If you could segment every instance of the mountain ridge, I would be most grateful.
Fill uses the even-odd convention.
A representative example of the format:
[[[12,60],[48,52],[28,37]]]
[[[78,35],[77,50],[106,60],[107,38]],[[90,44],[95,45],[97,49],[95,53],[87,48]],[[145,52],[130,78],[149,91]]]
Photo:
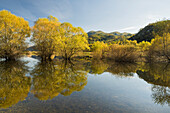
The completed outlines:
[[[125,32],[121,33],[116,31],[114,32],[106,33],[100,30],[98,31],[90,31],[86,34],[88,34],[88,40],[90,44],[94,42],[95,41],[102,41],[107,43],[108,42],[116,41],[121,40],[127,39],[131,37],[132,35],[133,37],[133,34]]]
[[[153,23],[149,24],[143,28],[136,34],[130,38],[128,39],[131,40],[137,40],[137,42],[148,41],[150,42],[153,38],[155,38],[156,35],[163,36],[164,33],[170,33],[170,20],[162,20],[164,21],[160,21]]]

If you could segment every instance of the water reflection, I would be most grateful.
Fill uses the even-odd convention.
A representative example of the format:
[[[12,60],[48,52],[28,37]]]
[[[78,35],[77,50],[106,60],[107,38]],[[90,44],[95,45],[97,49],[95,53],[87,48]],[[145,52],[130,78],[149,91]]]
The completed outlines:
[[[25,62],[18,61],[14,62],[10,62],[12,61],[8,62],[0,62],[0,108],[7,108],[19,102],[20,101],[24,100],[27,96],[29,92],[31,84],[31,79],[30,77],[26,77],[25,75],[28,71],[28,67],[25,66]]]
[[[91,63],[91,73],[94,74],[101,74],[106,71],[109,66],[109,65],[106,61],[98,60],[93,60]]]
[[[170,88],[162,86],[154,85],[151,90],[152,90],[153,94],[152,92],[152,95],[151,95],[155,103],[158,104],[164,105],[167,104],[170,106]]]
[[[124,63],[115,63],[111,61],[105,61],[97,60],[89,61],[83,60],[75,61],[71,61],[73,62],[57,60],[53,62],[39,62],[32,68],[34,70],[28,70],[28,67],[26,66],[26,62],[17,61],[15,62],[0,62],[0,108],[7,108],[25,99],[30,91],[38,100],[47,100],[52,99],[60,94],[64,96],[68,96],[78,91],[82,91],[87,84],[87,77],[92,75],[101,74],[105,72],[109,72],[112,76],[111,77],[115,76],[120,78],[120,84],[122,83],[121,79],[126,79],[126,77],[133,77],[135,72],[138,74],[139,78],[145,80],[148,84],[152,84],[151,88],[152,94],[150,94],[153,100],[156,104],[165,105],[170,105],[170,64],[150,64],[140,63],[136,64]],[[28,72],[31,77],[25,76]],[[98,88],[102,90],[100,86]],[[100,76],[94,76],[97,77],[102,77]],[[104,84],[100,84],[103,85],[104,88]],[[93,79],[96,80],[98,79]],[[89,86],[92,87],[94,86]]]
[[[157,63],[153,63],[155,64],[141,64],[138,70],[137,71],[137,75],[138,73],[139,77],[143,79],[149,83],[156,85],[167,86],[165,87],[170,87],[170,65],[168,64],[160,63],[162,64],[158,63],[160,64]]]
[[[136,71],[138,66],[136,63],[117,63],[113,62],[109,64],[111,65],[110,66],[107,71],[113,74],[118,77],[132,77]]]
[[[105,72],[109,72],[113,74],[114,76],[121,77],[129,77],[134,75],[134,72],[135,74],[138,66],[136,63],[118,63],[110,61],[94,60],[91,62],[91,73],[94,74],[101,74]]]
[[[156,63],[157,64],[141,64],[139,70],[137,70],[137,75],[138,73],[139,77],[143,79],[147,82],[151,84],[153,84],[152,89],[151,87],[152,93],[151,97],[152,97],[155,103],[160,104],[162,105],[167,104],[170,106],[170,65],[168,64],[162,64],[164,63],[160,64]]]
[[[67,96],[71,94],[75,91],[81,91],[87,83],[87,71],[83,70],[85,69],[83,65],[80,64],[82,63],[75,63],[64,61],[63,62],[59,61],[60,62],[52,62],[40,63],[37,65],[35,67],[31,74],[33,77],[33,88],[31,92],[39,99],[42,100],[46,100],[51,99],[55,97],[60,94]]]

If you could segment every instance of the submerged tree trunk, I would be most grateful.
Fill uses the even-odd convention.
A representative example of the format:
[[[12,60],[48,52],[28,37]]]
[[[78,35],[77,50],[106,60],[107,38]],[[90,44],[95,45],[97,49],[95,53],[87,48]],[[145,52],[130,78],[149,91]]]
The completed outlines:
[[[52,54],[51,53],[48,57],[48,60],[51,61],[52,61],[52,57],[51,59]]]
[[[72,59],[69,57],[65,57],[63,58],[67,61],[70,61]]]
[[[10,56],[11,57],[5,57],[6,61],[12,61],[17,60],[15,58]]]
[[[41,60],[44,61],[52,61],[51,56],[53,55],[47,55],[49,56],[44,55],[42,57],[41,55]]]

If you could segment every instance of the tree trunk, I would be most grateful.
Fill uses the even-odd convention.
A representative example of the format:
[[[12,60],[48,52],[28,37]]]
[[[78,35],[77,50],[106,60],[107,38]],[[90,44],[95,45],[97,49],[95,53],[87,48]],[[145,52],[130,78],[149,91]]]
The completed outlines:
[[[53,55],[49,55],[48,58],[49,61],[52,61],[51,56]]]

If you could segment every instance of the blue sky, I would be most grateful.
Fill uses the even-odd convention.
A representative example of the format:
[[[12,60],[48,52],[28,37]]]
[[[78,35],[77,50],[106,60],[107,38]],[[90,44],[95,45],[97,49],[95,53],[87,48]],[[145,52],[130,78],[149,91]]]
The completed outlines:
[[[32,26],[33,26],[35,20],[39,18],[46,17],[49,15],[52,15],[56,17],[61,21],[59,22],[69,22],[75,26],[79,26],[81,27],[87,32],[91,30],[101,30],[105,32],[111,32],[115,31],[124,32],[136,33],[138,32],[140,28],[142,28],[148,24],[151,23],[164,19],[170,19],[170,0],[0,0],[0,10],[5,9],[10,11],[15,15],[24,17],[25,19],[29,21],[31,27]]]

